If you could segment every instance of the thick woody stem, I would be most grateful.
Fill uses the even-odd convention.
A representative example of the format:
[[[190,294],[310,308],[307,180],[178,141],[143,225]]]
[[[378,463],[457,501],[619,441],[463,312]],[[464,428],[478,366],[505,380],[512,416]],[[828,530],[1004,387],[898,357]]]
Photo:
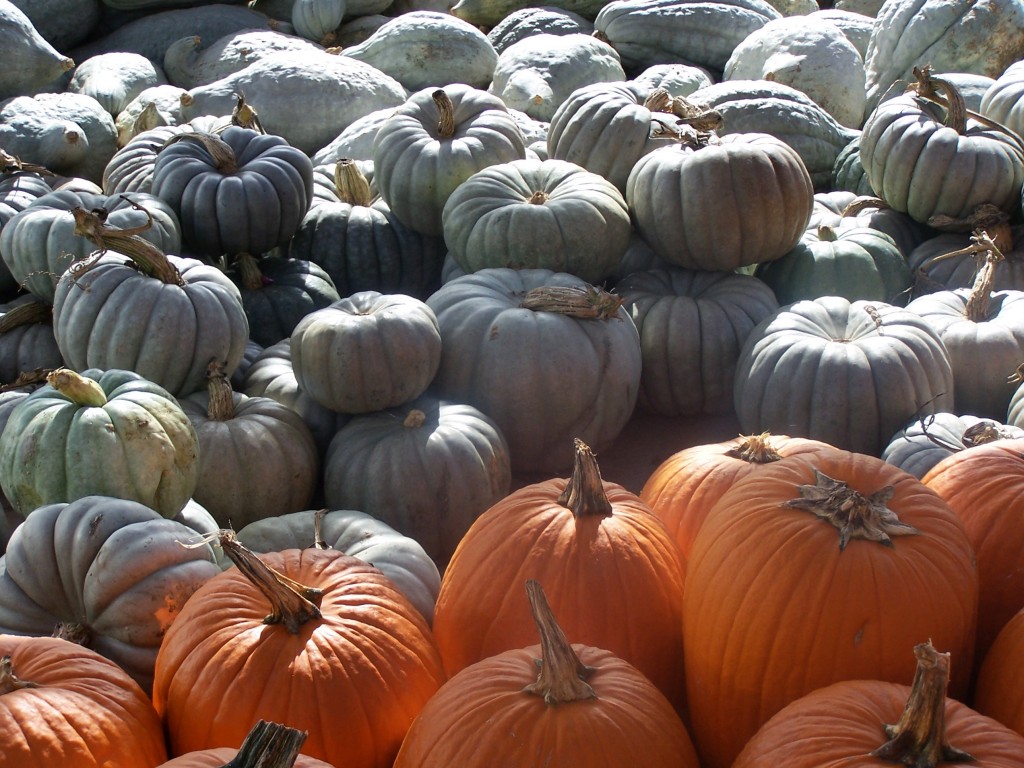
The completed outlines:
[[[526,588],[532,614],[540,635],[542,659],[536,661],[539,671],[537,681],[524,687],[525,692],[542,697],[547,705],[564,704],[570,702],[597,698],[593,689],[586,681],[595,671],[581,662],[555,618],[539,583],[532,579],[527,581]]]

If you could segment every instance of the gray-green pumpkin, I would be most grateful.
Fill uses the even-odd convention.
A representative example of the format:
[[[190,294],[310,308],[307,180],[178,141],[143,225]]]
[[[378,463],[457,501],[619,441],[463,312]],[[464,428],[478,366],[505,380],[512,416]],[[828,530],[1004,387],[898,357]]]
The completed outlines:
[[[174,397],[167,390],[130,371],[89,369],[80,374],[60,368],[48,377],[48,384],[30,394],[14,408],[0,437],[0,487],[18,515],[24,516],[43,504],[70,501],[91,495],[104,495],[137,501],[170,518],[183,508],[195,489],[198,467],[198,445],[195,431]]]

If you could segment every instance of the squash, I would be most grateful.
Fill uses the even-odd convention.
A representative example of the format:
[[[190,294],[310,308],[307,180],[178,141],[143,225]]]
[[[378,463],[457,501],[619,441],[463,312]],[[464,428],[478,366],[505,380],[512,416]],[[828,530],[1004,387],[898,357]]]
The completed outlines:
[[[1020,610],[1002,629],[982,661],[978,675],[973,704],[976,710],[994,719],[1024,736],[1024,681],[1021,677],[1021,666],[1019,662],[1024,634],[1024,610]]]
[[[487,34],[488,39],[499,54],[510,45],[526,37],[537,34],[552,34],[557,35],[581,33],[590,35],[593,31],[593,23],[576,12],[555,6],[522,7],[511,12],[491,28]]]
[[[60,52],[43,37],[23,10],[8,0],[1,0],[0,5],[0,44],[9,58],[0,79],[0,100],[35,93],[53,85],[65,73],[75,67],[75,62]]]
[[[0,718],[7,726],[0,731],[0,747],[5,763],[20,768],[52,768],[55,764],[67,768],[86,768],[106,764],[154,768],[167,759],[167,753],[160,721],[145,693],[121,668],[98,653],[61,638],[0,635]]]
[[[45,504],[71,501],[88,495],[107,495],[142,503],[166,517],[175,516],[191,496],[197,480],[197,438],[194,430],[172,394],[134,373],[121,370],[86,370],[81,375],[61,368],[47,375],[47,384],[16,405],[0,438],[0,487],[20,517]]]
[[[877,456],[899,428],[913,419],[937,412],[952,410],[954,393],[953,372],[948,352],[937,334],[919,315],[889,304],[849,300],[836,296],[827,296],[783,306],[752,331],[740,353],[734,387],[734,404],[743,433],[772,432],[820,440],[848,450]]]
[[[664,525],[638,497],[620,485],[602,480],[595,454],[582,440],[575,440],[572,475],[531,483],[511,493],[481,514],[465,534],[443,574],[435,611],[434,634],[449,677],[495,654],[528,646],[531,636],[528,605],[515,597],[527,577],[542,582],[566,632],[585,644],[603,648],[635,666],[678,708],[684,700],[680,647],[684,565]],[[486,563],[487,577],[479,578]]]
[[[872,680],[841,681],[805,695],[778,712],[754,735],[733,764],[733,768],[765,768],[782,764],[794,768],[817,768],[823,765],[841,765],[857,768],[890,764],[939,766],[965,763],[1004,768],[1019,767],[1024,738],[990,717],[946,695],[951,662],[949,653],[939,653],[929,640],[913,646],[917,667],[911,685]]]
[[[638,331],[618,298],[568,274],[536,269],[489,268],[451,280],[426,300],[438,319],[441,335],[441,363],[431,387],[436,396],[474,406],[492,418],[508,442],[513,472],[553,472],[570,464],[565,445],[577,436],[598,452],[611,444],[628,422],[635,407],[641,376],[641,352]]]
[[[46,304],[29,295],[22,295],[7,303],[0,305],[0,382],[5,386],[13,384],[20,376],[59,368],[64,364],[53,334],[52,313]]]
[[[340,25],[345,16],[347,4],[345,0],[295,0],[292,5],[290,18],[295,34],[317,43],[328,45],[333,41],[333,34]]]
[[[90,57],[77,66],[67,86],[68,91],[93,97],[115,118],[142,90],[167,83],[166,76],[153,62],[137,53],[123,52],[111,52]]]
[[[303,752],[334,765],[354,764],[371,768],[390,768],[409,725],[444,679],[440,658],[425,619],[381,572],[357,559],[332,550],[306,549],[255,555],[226,530],[218,540],[237,566],[213,577],[194,593],[166,635],[156,662],[153,703],[164,722],[172,755],[215,746],[238,746],[259,719],[284,723],[309,733]]]
[[[631,231],[630,215],[623,194],[607,179],[576,164],[563,160],[521,160],[493,165],[476,173],[456,188],[446,202],[442,212],[443,235],[451,256],[466,273],[492,267],[538,268],[573,274],[592,284],[601,284],[618,264],[628,245]]]
[[[993,80],[992,84],[985,91],[978,109],[983,115],[1002,124],[1020,135],[1024,134],[1024,83],[1024,61],[1018,61],[1011,64]]]
[[[158,768],[214,768],[256,766],[263,768],[332,768],[328,763],[298,753],[308,734],[305,732],[279,724],[260,720],[249,732],[239,748],[217,747],[185,753],[161,764]]]
[[[698,761],[687,730],[667,699],[636,668],[609,651],[590,645],[572,645],[557,622],[537,579],[525,582],[530,608],[540,636],[540,645],[506,651],[466,668],[446,682],[415,719],[396,759],[395,768],[424,768],[441,765],[457,765],[463,768],[488,768],[503,761],[521,765],[544,763],[613,767],[634,761],[639,765],[697,768]],[[493,738],[475,738],[485,729]]]
[[[151,689],[154,664],[163,636],[191,595],[205,581],[221,571],[210,546],[196,546],[196,532],[135,501],[96,495],[37,507],[13,533],[0,567],[0,633],[49,637],[59,627],[63,635],[111,659],[127,672],[148,694]]]
[[[933,467],[948,456],[998,440],[1024,438],[1024,428],[968,414],[939,412],[917,420],[895,433],[880,455],[882,459],[912,474],[920,479]]]
[[[419,542],[442,571],[474,519],[509,493],[512,478],[510,456],[506,440],[492,419],[472,406],[425,396],[403,405],[379,412],[356,415],[338,430],[328,449],[324,464],[323,494],[328,507],[362,510]]]
[[[812,180],[798,154],[782,141],[766,134],[752,133],[718,137],[712,134],[693,137],[687,142],[658,149],[639,158],[627,179],[626,196],[638,233],[663,259],[689,269],[727,271],[779,258],[798,243],[807,226],[813,206]]]
[[[874,196],[870,189],[864,194],[836,189],[829,192],[820,192],[815,195],[814,207],[808,227],[816,229],[823,224],[838,231],[850,227],[868,227],[891,237],[905,259],[914,249],[925,241],[936,236],[936,231],[930,227],[915,221],[905,213],[893,209],[884,201]],[[854,153],[859,152],[859,145],[855,142],[853,146]]]
[[[905,649],[923,636],[949,651],[952,659],[951,696],[965,696],[973,658],[979,579],[969,538],[959,517],[938,494],[916,478],[872,456],[834,448],[781,459],[736,482],[713,504],[696,536],[687,570],[683,607],[683,643],[689,710],[695,742],[708,768],[728,768],[757,729],[784,706],[818,688],[844,680],[881,680],[908,685],[914,677],[914,666]]]

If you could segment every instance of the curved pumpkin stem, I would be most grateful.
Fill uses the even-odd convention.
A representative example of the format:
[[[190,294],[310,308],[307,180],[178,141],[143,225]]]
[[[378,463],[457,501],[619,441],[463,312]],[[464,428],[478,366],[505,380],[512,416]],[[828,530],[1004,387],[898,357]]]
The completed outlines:
[[[144,208],[129,200],[133,207],[146,213],[148,223],[129,229],[119,229],[106,224],[106,212],[102,210],[87,211],[77,206],[72,211],[75,221],[74,234],[85,237],[96,245],[99,250],[86,259],[74,263],[68,270],[73,278],[80,276],[94,264],[97,258],[110,249],[130,258],[142,273],[160,280],[166,284],[181,285],[185,284],[178,269],[169,262],[166,255],[155,245],[138,234],[152,226],[152,215]]]
[[[757,435],[741,436],[742,440],[738,445],[726,451],[726,455],[753,464],[765,464],[780,460],[782,456],[772,444],[771,435],[768,431]]]
[[[915,645],[914,652],[918,662],[909,698],[899,721],[885,726],[885,734],[890,740],[870,754],[874,757],[918,768],[935,768],[945,762],[963,762],[975,760],[972,756],[950,745],[946,736],[945,721],[945,707],[949,673],[950,653],[938,653],[930,642]]]
[[[99,383],[92,379],[87,378],[67,368],[59,368],[50,372],[46,378],[48,384],[54,389],[78,405],[99,407],[105,405],[108,401],[105,393]]]
[[[594,669],[583,664],[578,657],[555,618],[541,586],[538,581],[531,579],[525,585],[533,617],[540,634],[542,658],[537,661],[539,672],[537,681],[524,687],[522,691],[543,697],[546,704],[552,705],[597,698],[593,689],[585,680],[592,675]]]
[[[983,261],[975,277],[964,311],[965,317],[969,320],[975,322],[983,322],[989,318],[990,302],[995,280],[995,272],[997,264],[1003,260],[1003,255],[986,233],[976,231],[972,237],[972,242],[983,254]]]
[[[166,147],[173,143],[184,141],[192,141],[201,144],[206,151],[217,171],[225,175],[230,175],[238,172],[237,158],[231,146],[216,134],[197,131],[190,131],[176,134],[167,140],[162,146]]]
[[[19,690],[40,687],[35,683],[19,679],[13,669],[12,658],[8,655],[0,658],[0,695],[6,694]]]
[[[815,484],[796,486],[802,497],[785,502],[785,506],[807,510],[830,523],[839,530],[840,551],[844,549],[851,539],[863,539],[877,542],[892,547],[891,536],[919,534],[917,529],[899,520],[895,512],[887,508],[886,504],[893,495],[893,486],[886,486],[867,497],[850,487],[845,482],[834,479],[815,469]]]
[[[221,768],[292,768],[309,733],[277,723],[260,720],[247,735],[235,757]]]
[[[17,328],[33,324],[48,323],[52,321],[52,306],[40,300],[34,298],[6,311],[0,317],[0,334],[9,332]]]
[[[570,509],[577,518],[586,515],[608,516],[612,514],[612,506],[607,497],[596,458],[590,448],[581,439],[574,439],[575,453],[573,472],[567,484],[558,498],[558,503]]]
[[[442,89],[438,89],[432,93],[432,98],[439,112],[439,120],[437,128],[440,137],[446,139],[450,138],[454,135],[456,126],[454,116],[454,106],[448,94]]]
[[[212,421],[229,421],[234,418],[234,392],[224,370],[226,365],[221,361],[214,359],[207,366],[207,387],[208,397],[207,416]]]
[[[270,567],[254,553],[240,543],[233,531],[225,529],[218,532],[217,539],[224,552],[239,569],[267,598],[273,609],[263,622],[267,624],[283,624],[290,633],[298,634],[302,625],[308,621],[321,618],[319,603],[322,597],[322,591],[313,587],[308,587],[292,580]]]

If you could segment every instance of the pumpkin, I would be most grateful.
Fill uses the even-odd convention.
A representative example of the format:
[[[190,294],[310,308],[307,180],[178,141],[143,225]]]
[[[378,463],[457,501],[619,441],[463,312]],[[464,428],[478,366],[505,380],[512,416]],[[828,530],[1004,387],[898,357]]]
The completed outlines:
[[[984,253],[990,249],[987,243],[980,246],[973,232],[936,232],[907,253],[907,261],[915,276],[915,297],[930,292],[973,287],[984,258]],[[1003,256],[993,264],[992,289],[997,291],[1008,290],[1024,290],[1024,227],[1010,224],[1007,215],[1001,212],[995,213],[986,205],[987,210],[967,219],[974,231],[982,231]]]
[[[851,301],[870,300],[901,306],[906,304],[913,280],[911,272],[900,249],[889,235],[870,227],[844,227],[837,229],[823,224],[806,232],[796,246],[778,259],[758,265],[755,274],[773,290],[779,303],[784,305],[805,299],[813,300],[823,296],[840,296]]]
[[[213,748],[186,753],[161,764],[158,768],[222,768],[228,766],[238,768],[332,768],[327,763],[298,753],[308,734],[303,731],[267,721],[259,721],[250,731],[239,748]]]
[[[432,622],[435,602],[440,585],[440,575],[436,565],[416,539],[402,534],[386,523],[364,512],[348,509],[322,509],[286,513],[250,523],[237,531],[238,540],[246,547],[257,553],[307,548],[312,546],[340,551],[371,564],[387,576],[420,612],[428,622]]]
[[[62,276],[54,296],[54,334],[66,364],[79,371],[88,368],[132,370],[178,396],[189,395],[205,386],[206,366],[211,359],[222,361],[229,376],[241,362],[248,339],[248,323],[237,287],[220,270],[194,259],[165,254],[130,231],[107,227],[89,213],[78,210],[80,230],[113,248],[104,255],[97,254]]]
[[[195,429],[199,450],[198,473],[193,498],[211,513],[220,526],[237,529],[257,520],[306,508],[316,491],[320,464],[318,451],[310,429],[298,414],[283,404],[267,397],[253,397],[233,392],[218,363],[210,365],[207,390],[181,399],[179,404]]]
[[[675,146],[660,148],[640,158],[629,175],[625,194],[639,234],[663,259],[690,269],[727,271],[779,258],[796,245],[805,231],[813,205],[813,188],[806,168],[794,149],[767,134],[731,134],[719,139],[712,133]]]
[[[689,560],[696,535],[708,513],[720,496],[736,482],[787,456],[808,453],[829,448],[828,444],[810,439],[764,433],[742,436],[719,442],[694,445],[675,452],[661,462],[644,481],[639,497],[662,521],[673,536],[685,563]]]
[[[985,91],[978,111],[987,117],[1000,123],[1020,135],[1024,133],[1024,104],[1021,99],[1024,94],[1024,81],[1021,76],[1024,72],[1024,62],[1018,61],[1011,64],[1002,71]]]
[[[118,665],[93,651],[61,638],[0,635],[0,721],[4,726],[0,731],[0,763],[11,768],[51,768],[57,764],[65,768],[91,768],[98,765],[117,765],[153,768],[166,760],[167,754],[160,722],[146,694]]]
[[[326,44],[330,43],[334,32],[340,26],[345,14],[347,5],[345,0],[295,0],[291,12],[291,22],[296,34],[311,41]]]
[[[17,513],[23,517],[44,504],[72,501],[88,495],[105,495],[137,501],[168,517],[175,516],[191,496],[196,484],[198,446],[195,432],[176,400],[163,388],[129,371],[88,369],[81,375],[62,368],[48,374],[47,386],[41,387],[15,406],[0,437],[0,486]]]
[[[242,253],[260,255],[287,242],[295,233],[309,206],[312,193],[312,163],[307,155],[280,137],[237,126],[230,126],[218,135],[196,132],[178,133],[172,143],[157,154],[153,169],[152,192],[170,204],[181,220],[184,241],[199,253],[212,257]]]
[[[877,456],[897,430],[914,418],[953,409],[953,373],[949,356],[940,338],[919,315],[892,305],[828,296],[784,306],[760,323],[748,337],[738,361],[734,383],[734,402],[741,429],[747,433],[766,431],[821,440],[845,449]]]
[[[77,65],[67,87],[68,92],[84,94],[96,99],[113,117],[117,116],[133,98],[146,88],[166,84],[167,80],[163,72],[152,61],[137,53],[112,51],[91,57]]]
[[[30,295],[23,295],[8,303],[0,305],[0,382],[6,385],[12,384],[22,375],[61,367],[63,361],[53,333],[52,313],[45,303]]]
[[[918,82],[908,93],[884,101],[870,113],[864,124],[860,142],[861,162],[873,190],[893,208],[907,213],[917,222],[930,223],[936,217],[964,218],[985,203],[1009,212],[1020,206],[1021,190],[1024,183],[1024,148],[1015,134],[970,118],[958,89],[926,70],[918,70]]]
[[[162,517],[157,512],[137,502],[105,496],[86,496],[69,503],[48,504],[34,510],[13,532],[0,568],[0,633],[49,637],[59,626],[62,634],[116,662],[149,694],[157,651],[166,631],[196,588],[220,571],[210,546],[195,546],[196,532],[182,524]]]
[[[952,653],[953,664],[952,697],[965,696],[973,657],[978,581],[971,545],[961,520],[937,493],[912,476],[872,456],[834,448],[781,459],[736,482],[713,504],[696,536],[688,565],[683,605],[683,643],[689,710],[697,748],[709,768],[727,768],[761,725],[784,706],[815,689],[843,680],[868,679],[910,684],[915,670],[905,650],[923,635]]]
[[[977,650],[979,663],[1000,630],[1024,605],[1024,537],[1020,523],[1021,507],[1020,494],[1024,480],[1024,439],[1015,438],[995,441],[952,454],[931,468],[922,478],[922,482],[940,496],[962,520],[976,557],[979,587],[979,608],[977,626]]]
[[[505,48],[525,37],[541,33],[558,35],[579,33],[588,34],[593,33],[593,24],[577,12],[554,6],[520,8],[511,12],[491,27],[487,34],[488,39],[499,54]]]
[[[916,247],[936,234],[935,230],[910,218],[907,214],[893,209],[882,199],[872,196],[869,186],[867,192],[862,194],[836,189],[832,191],[815,193],[814,206],[808,228],[817,228],[823,225],[839,230],[849,227],[865,227],[876,230],[891,237],[905,258]]]
[[[619,190],[607,179],[576,164],[562,160],[543,160],[521,160],[494,165],[479,171],[457,187],[445,204],[442,214],[444,239],[453,258],[465,272],[474,272],[488,267],[538,268],[573,274],[593,284],[601,284],[617,265],[629,243],[631,226],[626,202]]]
[[[492,655],[530,645],[529,606],[514,598],[525,579],[542,581],[565,630],[585,644],[605,648],[636,667],[675,705],[680,706],[684,698],[680,650],[683,567],[678,551],[661,522],[637,496],[618,484],[603,481],[594,454],[584,442],[576,440],[572,475],[529,484],[501,499],[477,518],[460,542],[443,575],[435,611],[434,633],[449,677]],[[486,566],[487,579],[478,576]]]
[[[967,414],[960,415],[942,411],[922,418],[899,430],[881,452],[882,459],[921,478],[934,466],[950,455],[998,440],[1024,438],[1024,428]]]
[[[401,405],[421,395],[430,384],[440,363],[441,341],[437,318],[427,304],[410,296],[367,291],[354,294],[307,315],[297,324],[290,337],[293,367],[298,384],[317,403],[341,413],[367,413]]]
[[[911,686],[876,680],[854,680],[838,682],[803,696],[776,714],[752,737],[734,763],[732,768],[765,768],[782,765],[794,768],[818,768],[824,765],[842,765],[851,768],[864,768],[893,764],[924,766],[972,764],[1003,768],[1019,768],[1024,747],[1024,737],[963,703],[945,696],[950,669],[950,654],[937,652],[929,641],[913,647],[917,665]]]
[[[488,416],[470,405],[423,396],[398,408],[356,415],[340,428],[332,440],[325,457],[323,490],[326,503],[333,508],[361,509],[418,541],[442,570],[466,531],[480,514],[508,494],[511,486],[511,462],[507,444],[499,428]]]
[[[220,542],[237,566],[211,578],[192,596],[166,635],[156,662],[153,702],[164,722],[172,755],[217,746],[238,746],[260,718],[309,732],[304,753],[335,765],[353,764],[373,768],[390,768],[409,725],[444,679],[440,658],[425,619],[383,574],[364,562],[333,550],[306,549],[256,555],[241,546],[230,532],[222,532]]]
[[[1024,681],[1019,661],[1024,640],[1024,610],[1020,610],[1001,630],[985,655],[978,673],[973,702],[974,708],[1024,736]]]
[[[454,764],[464,768],[488,768],[506,761],[519,765],[566,764],[609,767],[629,764],[697,768],[698,762],[687,730],[665,696],[633,666],[607,650],[589,645],[571,645],[550,607],[537,579],[526,581],[530,609],[540,637],[540,645],[507,650],[463,669],[443,685],[415,719],[396,759],[395,768],[421,768]],[[478,739],[483,729],[494,738]]]
[[[373,154],[374,176],[381,196],[399,220],[415,231],[430,235],[440,235],[442,230],[441,216],[445,202],[456,187],[477,171],[490,165],[525,158],[525,144],[521,131],[502,100],[494,95],[465,84],[453,84],[442,89],[426,88],[415,92],[381,125],[375,137]]]
[[[101,213],[106,226],[122,229],[136,229],[139,236],[164,251],[174,253],[180,250],[182,234],[178,219],[172,208],[161,199],[145,193],[136,193],[113,196],[65,190],[53,191],[39,198],[9,220],[0,232],[0,254],[18,284],[47,303],[53,303],[56,286],[62,274],[75,262],[83,260],[95,250],[95,244],[76,230],[75,208]]]
[[[0,80],[0,99],[6,99],[45,88],[75,66],[75,62],[69,57],[62,54],[41,35],[32,20],[18,5],[6,0],[0,7],[0,41],[10,57],[10,65]]]
[[[553,472],[572,463],[564,446],[577,436],[598,452],[613,442],[633,414],[641,377],[641,354],[638,331],[618,299],[571,275],[540,269],[489,268],[451,280],[426,300],[438,319],[442,339],[441,364],[431,386],[436,396],[474,406],[492,418],[508,442],[513,472]]]
[[[637,327],[641,338],[642,360],[641,385],[637,409],[669,416],[731,413],[733,409],[732,383],[740,351],[747,336],[759,322],[777,310],[778,304],[770,288],[756,278],[738,273],[689,270],[679,267],[670,266],[629,273],[616,284],[616,291]]]

